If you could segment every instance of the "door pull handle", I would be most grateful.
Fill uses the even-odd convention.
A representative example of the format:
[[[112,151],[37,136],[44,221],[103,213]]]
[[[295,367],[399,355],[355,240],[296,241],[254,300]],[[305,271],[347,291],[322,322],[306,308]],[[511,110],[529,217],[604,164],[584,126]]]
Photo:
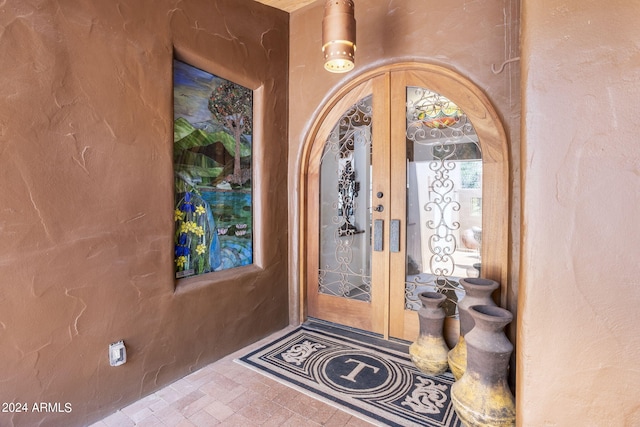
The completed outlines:
[[[383,244],[384,224],[384,220],[380,219],[376,219],[374,222],[374,242],[373,246],[374,251],[383,251]]]
[[[392,219],[390,225],[390,252],[400,252],[400,220],[396,219]]]

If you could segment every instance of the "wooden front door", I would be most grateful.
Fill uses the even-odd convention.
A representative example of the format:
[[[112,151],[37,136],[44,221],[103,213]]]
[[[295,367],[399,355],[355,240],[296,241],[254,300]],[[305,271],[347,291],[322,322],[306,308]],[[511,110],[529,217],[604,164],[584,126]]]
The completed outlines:
[[[379,246],[384,240],[384,222],[388,220],[388,210],[384,209],[384,199],[389,187],[389,163],[388,126],[388,76],[383,75],[368,80],[352,90],[332,108],[318,134],[317,152],[312,153],[314,161],[310,168],[307,199],[309,216],[308,227],[308,312],[310,316],[382,334],[385,330],[388,304],[388,256]]]
[[[416,311],[420,306],[417,294],[424,291],[435,291],[447,294],[449,315],[455,320],[456,303],[463,295],[457,280],[463,277],[496,277],[496,273],[502,274],[502,261],[482,249],[483,233],[496,226],[483,215],[483,209],[496,212],[494,195],[483,190],[487,180],[481,137],[491,138],[492,133],[486,131],[487,111],[483,102],[477,103],[477,94],[460,84],[461,80],[448,72],[399,68],[376,74],[352,87],[327,109],[323,119],[316,129],[309,155],[306,184],[305,273],[308,316],[407,340],[415,340],[419,326]],[[455,340],[455,323],[453,319],[451,336]],[[476,132],[477,122],[484,128]],[[495,179],[489,167],[489,179]]]

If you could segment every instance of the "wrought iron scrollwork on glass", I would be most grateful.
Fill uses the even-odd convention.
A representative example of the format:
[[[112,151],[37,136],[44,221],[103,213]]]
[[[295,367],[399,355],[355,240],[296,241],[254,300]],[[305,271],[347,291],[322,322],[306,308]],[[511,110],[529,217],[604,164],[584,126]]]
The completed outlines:
[[[371,300],[370,243],[369,191],[361,192],[360,181],[368,182],[371,158],[371,143],[372,109],[371,96],[367,96],[350,107],[342,116],[331,132],[326,142],[321,161],[321,192],[320,233],[321,241],[320,266],[318,274],[318,286],[321,293],[347,298],[367,301]]]
[[[416,170],[415,194],[419,194],[420,223],[419,227],[420,241],[422,254],[420,262],[408,258],[405,288],[405,308],[417,310],[420,306],[417,295],[428,288],[445,294],[449,297],[445,309],[450,316],[455,314],[457,300],[464,293],[458,283],[459,278],[474,274],[468,260],[473,256],[479,257],[479,246],[473,249],[461,244],[462,229],[459,217],[474,209],[473,200],[462,206],[460,200],[460,191],[473,185],[478,189],[479,196],[475,198],[475,210],[481,198],[481,189],[478,184],[481,177],[481,154],[475,130],[465,114],[454,102],[439,94],[424,88],[407,87],[406,134],[408,149],[408,164],[413,162]],[[471,226],[469,221],[464,227]]]
[[[355,172],[352,166],[351,160],[347,160],[344,164],[338,178],[338,216],[342,217],[343,221],[338,230],[339,237],[359,233],[358,229],[352,224],[354,216],[354,204],[359,192],[359,182],[355,181]]]

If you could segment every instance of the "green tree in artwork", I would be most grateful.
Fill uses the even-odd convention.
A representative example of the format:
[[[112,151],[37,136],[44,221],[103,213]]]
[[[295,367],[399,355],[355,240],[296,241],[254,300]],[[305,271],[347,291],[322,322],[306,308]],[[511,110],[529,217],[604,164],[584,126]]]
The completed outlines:
[[[232,131],[235,141],[234,164],[234,172],[230,180],[234,184],[241,185],[250,178],[243,175],[241,168],[241,134],[251,135],[252,131],[252,91],[244,87],[228,81],[225,81],[214,89],[209,99],[208,106],[215,120],[225,124],[228,129]]]

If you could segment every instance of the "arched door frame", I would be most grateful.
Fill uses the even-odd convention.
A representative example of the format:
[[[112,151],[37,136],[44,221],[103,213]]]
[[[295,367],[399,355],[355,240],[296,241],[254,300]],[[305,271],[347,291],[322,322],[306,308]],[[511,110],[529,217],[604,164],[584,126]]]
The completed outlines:
[[[499,303],[502,307],[515,308],[515,301],[510,301],[508,281],[509,258],[508,253],[509,219],[509,157],[507,136],[497,113],[490,101],[480,88],[466,78],[451,70],[437,65],[413,62],[405,62],[382,66],[359,75],[339,89],[325,104],[317,114],[305,138],[302,152],[300,169],[299,230],[299,314],[302,321],[306,318],[306,294],[307,278],[306,243],[309,237],[307,231],[309,216],[317,213],[308,211],[308,197],[318,197],[308,194],[309,169],[317,166],[325,141],[318,138],[329,113],[346,95],[374,77],[399,71],[418,73],[432,83],[428,88],[443,95],[456,103],[469,118],[478,136],[482,152],[483,170],[483,223],[482,268],[483,276],[497,281],[501,283]]]

